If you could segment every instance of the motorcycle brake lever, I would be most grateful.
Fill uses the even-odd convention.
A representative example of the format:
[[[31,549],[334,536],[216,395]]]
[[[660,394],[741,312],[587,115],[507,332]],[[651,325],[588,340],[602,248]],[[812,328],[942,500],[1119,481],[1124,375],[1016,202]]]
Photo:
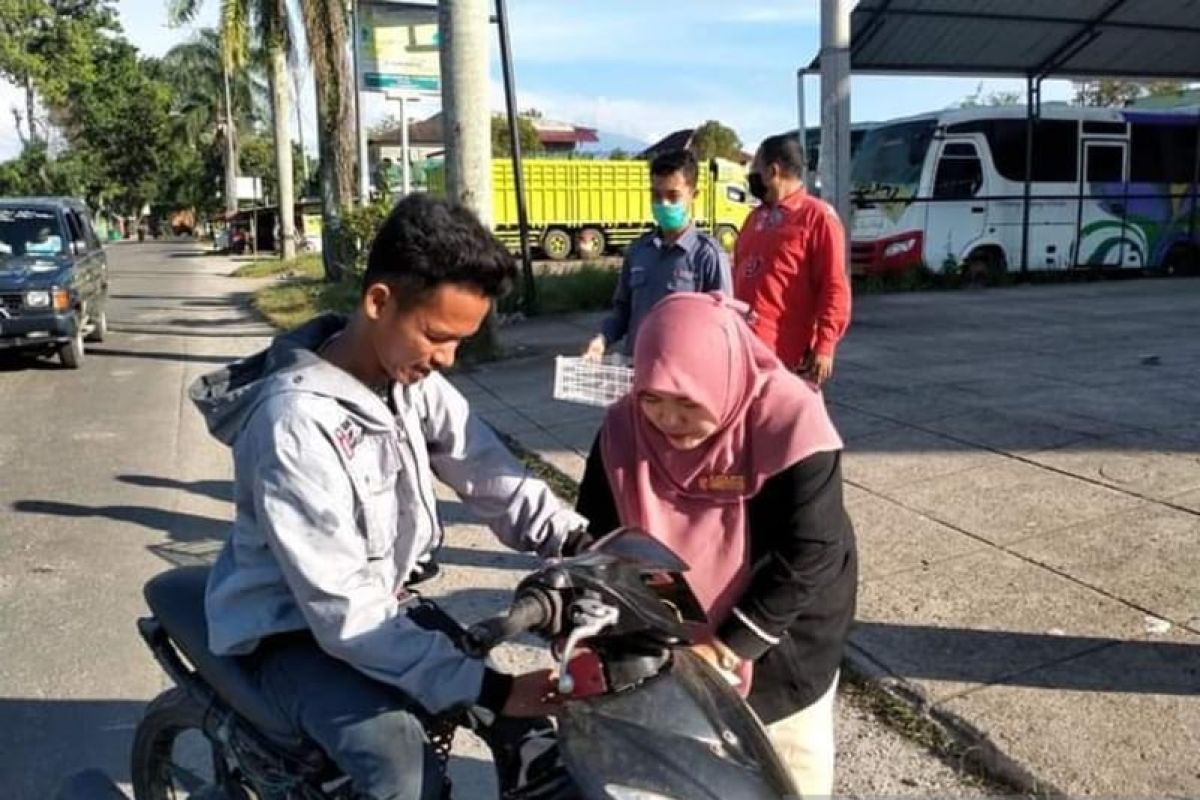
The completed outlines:
[[[599,634],[616,623],[619,618],[619,611],[616,607],[607,605],[598,600],[590,598],[581,598],[571,605],[573,628],[562,648],[559,667],[558,691],[560,695],[569,696],[574,692],[574,681],[569,672],[569,665],[575,650],[581,641]]]

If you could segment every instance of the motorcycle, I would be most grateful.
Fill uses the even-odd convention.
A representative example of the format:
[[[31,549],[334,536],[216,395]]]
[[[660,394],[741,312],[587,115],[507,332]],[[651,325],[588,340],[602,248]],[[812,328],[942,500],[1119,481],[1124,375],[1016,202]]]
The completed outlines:
[[[687,566],[652,537],[635,529],[622,529],[605,536],[579,555],[548,562],[520,583],[506,612],[468,628],[459,645],[481,659],[497,645],[529,632],[549,642],[559,664],[558,691],[564,702],[557,716],[558,771],[505,790],[504,800],[774,800],[800,796],[759,721],[723,675],[687,650],[690,626],[704,616],[682,577]],[[295,729],[261,696],[243,660],[209,653],[203,601],[207,567],[186,567],[163,573],[145,585],[145,596],[153,615],[138,621],[139,633],[176,685],[151,702],[135,733],[131,776],[136,800],[164,800],[181,796],[212,798],[295,798],[305,800],[351,800],[355,791],[329,758]],[[207,767],[202,779],[196,765]]]

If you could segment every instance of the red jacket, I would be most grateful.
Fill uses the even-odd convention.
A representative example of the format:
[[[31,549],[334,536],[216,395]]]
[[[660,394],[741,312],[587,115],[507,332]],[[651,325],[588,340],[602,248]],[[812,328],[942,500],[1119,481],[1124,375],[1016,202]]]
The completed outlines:
[[[846,268],[844,229],[832,207],[801,189],[772,206],[763,203],[749,214],[737,241],[733,274],[735,297],[751,305],[753,331],[792,369],[799,367],[810,350],[822,355],[832,355],[850,321],[851,293]]]

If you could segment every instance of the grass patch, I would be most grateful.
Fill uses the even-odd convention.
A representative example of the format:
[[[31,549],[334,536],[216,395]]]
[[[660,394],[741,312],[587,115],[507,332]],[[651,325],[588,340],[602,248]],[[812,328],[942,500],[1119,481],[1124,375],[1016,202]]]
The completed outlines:
[[[337,284],[330,284],[319,278],[303,278],[283,281],[258,289],[251,303],[275,328],[286,331],[294,329],[316,316],[328,313],[351,314],[359,304],[361,293],[361,283],[357,277],[350,277]],[[458,351],[457,364],[464,365],[484,363],[502,356],[495,344],[491,342],[486,331],[464,341]]]
[[[253,305],[275,327],[284,330],[291,330],[317,315],[328,312],[351,313],[361,295],[358,280],[351,279],[330,285],[320,278],[303,278],[266,286],[254,294]]]
[[[493,428],[495,434],[526,468],[532,476],[545,482],[558,497],[569,503],[574,503],[578,496],[579,484],[568,475],[544,460],[536,453],[523,446],[517,439],[503,432]]]
[[[323,267],[320,253],[307,253],[287,261],[276,259],[261,259],[242,264],[234,272],[232,276],[242,278],[260,278],[278,276],[291,277],[320,278],[323,274]]]
[[[610,305],[620,273],[619,266],[586,263],[577,267],[536,273],[534,279],[537,302],[536,314],[543,315],[606,309]],[[523,310],[523,287],[519,285],[499,303],[499,313],[508,314]]]
[[[357,278],[350,278],[338,284],[329,284],[324,281],[320,254],[305,254],[292,261],[262,260],[244,264],[233,274],[238,277],[257,278],[276,276],[286,279],[262,288],[254,294],[253,304],[276,328],[289,330],[320,314],[329,312],[350,313],[358,301],[360,288]],[[553,314],[604,309],[610,305],[619,275],[619,268],[591,263],[558,272],[536,274],[535,279],[538,296],[538,314]],[[498,303],[497,311],[503,315],[523,310],[522,288],[518,286]],[[464,354],[470,362],[488,360],[468,346]]]

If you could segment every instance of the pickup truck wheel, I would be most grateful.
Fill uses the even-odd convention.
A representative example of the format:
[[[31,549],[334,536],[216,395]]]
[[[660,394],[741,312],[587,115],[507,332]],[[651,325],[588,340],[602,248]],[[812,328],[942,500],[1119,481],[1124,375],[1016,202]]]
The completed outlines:
[[[81,367],[84,359],[84,343],[82,331],[78,330],[71,340],[59,346],[58,352],[58,356],[63,366],[68,369],[77,369]]]
[[[548,258],[555,261],[561,261],[570,257],[573,248],[570,235],[564,230],[557,228],[551,228],[544,236],[542,242],[542,248]]]
[[[106,311],[101,311],[98,315],[91,320],[92,328],[86,338],[86,342],[101,343],[105,340],[108,330]]]

